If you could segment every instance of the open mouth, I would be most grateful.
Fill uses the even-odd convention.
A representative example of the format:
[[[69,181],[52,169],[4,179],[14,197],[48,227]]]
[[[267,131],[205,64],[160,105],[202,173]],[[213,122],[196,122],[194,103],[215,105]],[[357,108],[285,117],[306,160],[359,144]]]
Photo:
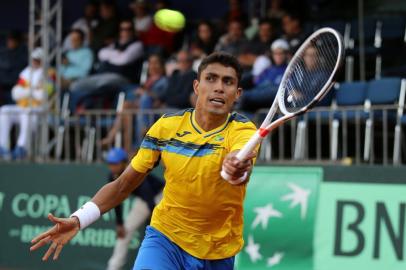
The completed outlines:
[[[211,98],[213,99],[209,99],[210,103],[218,105],[223,105],[225,104],[225,100],[220,98]]]

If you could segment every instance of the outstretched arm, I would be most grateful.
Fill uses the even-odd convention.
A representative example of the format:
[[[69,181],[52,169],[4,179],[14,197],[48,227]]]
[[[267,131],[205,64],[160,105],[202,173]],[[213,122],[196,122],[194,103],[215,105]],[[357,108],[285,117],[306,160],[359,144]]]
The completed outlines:
[[[31,241],[32,245],[30,249],[32,251],[37,249],[47,244],[51,244],[47,251],[41,260],[46,260],[54,253],[53,260],[57,259],[64,245],[68,243],[79,231],[81,227],[80,221],[78,217],[74,216],[67,218],[59,218],[55,217],[50,213],[47,218],[55,224],[52,228],[36,237]],[[140,185],[146,174],[135,171],[130,164],[126,169],[116,180],[105,185],[98,191],[91,201],[96,205],[100,212],[102,214],[108,211],[123,201],[131,192],[133,190]]]

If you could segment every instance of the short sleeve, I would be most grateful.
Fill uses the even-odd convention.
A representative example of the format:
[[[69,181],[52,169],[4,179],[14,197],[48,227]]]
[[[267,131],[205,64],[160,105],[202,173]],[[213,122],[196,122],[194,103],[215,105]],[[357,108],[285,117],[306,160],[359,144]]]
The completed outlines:
[[[155,167],[160,158],[162,141],[162,118],[160,118],[149,130],[145,136],[141,144],[138,153],[132,158],[131,165],[133,169],[141,173],[145,173],[149,171]]]
[[[233,130],[233,132],[229,139],[230,147],[230,152],[237,150],[242,149],[242,148],[254,134],[256,132],[256,128],[254,124],[251,122],[248,122],[237,125]]]

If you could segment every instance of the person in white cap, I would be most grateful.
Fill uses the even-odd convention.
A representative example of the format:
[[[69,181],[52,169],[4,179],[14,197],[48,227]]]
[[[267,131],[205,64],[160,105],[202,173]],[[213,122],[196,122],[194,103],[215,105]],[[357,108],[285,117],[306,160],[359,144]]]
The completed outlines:
[[[275,97],[277,90],[287,66],[289,58],[289,45],[287,41],[283,39],[276,39],[271,46],[271,51],[272,65],[264,70],[259,76],[254,77],[254,88],[245,92],[242,97],[239,104],[239,108],[243,110],[254,111],[264,107],[269,107]]]
[[[44,110],[48,94],[44,87],[44,81],[42,65],[43,50],[40,48],[35,48],[31,54],[31,64],[21,72],[17,83],[12,90],[12,97],[16,104],[2,106],[0,109],[0,159],[9,160],[10,158],[17,159],[22,159],[26,157],[29,145],[30,136],[37,126],[38,118],[39,113]],[[10,153],[10,131],[13,124],[19,125],[19,133],[15,149]]]

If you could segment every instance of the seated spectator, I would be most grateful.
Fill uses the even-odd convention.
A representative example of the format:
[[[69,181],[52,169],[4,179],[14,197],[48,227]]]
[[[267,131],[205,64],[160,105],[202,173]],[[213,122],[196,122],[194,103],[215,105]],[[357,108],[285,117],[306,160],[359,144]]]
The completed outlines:
[[[115,1],[111,0],[101,0],[99,10],[100,18],[98,23],[91,33],[90,47],[94,52],[96,54],[103,47],[111,45],[116,39],[119,28],[119,18],[117,14],[117,8],[115,4]]]
[[[147,32],[140,33],[139,39],[143,42],[145,47],[147,55],[156,53],[161,55],[168,56],[172,54],[176,49],[177,45],[182,45],[182,39],[176,39],[179,35],[179,33],[168,32],[161,29],[153,22],[151,26]],[[164,0],[157,0],[153,6],[153,10],[154,14],[162,9],[171,9],[168,1]]]
[[[17,31],[12,31],[8,33],[6,40],[6,47],[1,49],[0,50],[0,105],[12,103],[11,94],[11,89],[17,80],[20,72],[22,71],[27,64],[27,47],[23,42],[21,33]]]
[[[287,67],[287,63],[289,58],[289,45],[285,40],[279,39],[272,43],[271,49],[272,57],[272,65],[266,69],[258,76],[254,78],[254,88],[244,91],[238,106],[240,110],[254,111],[260,108],[269,107],[272,103],[275,97],[284,73]]]
[[[132,9],[134,16],[133,22],[134,24],[135,30],[137,35],[141,35],[149,30],[152,24],[152,17],[148,13],[146,0],[133,0],[131,4],[130,3],[130,8]]]
[[[291,13],[286,13],[282,18],[282,24],[283,34],[282,38],[288,41],[290,48],[292,54],[296,52],[296,51],[307,37],[307,33],[303,30],[302,24],[302,20],[298,15]]]
[[[78,19],[72,24],[71,29],[78,29],[82,31],[84,35],[83,42],[83,46],[89,46],[91,37],[93,31],[97,26],[99,22],[98,17],[97,19],[98,13],[98,3],[94,0],[88,0],[85,6],[84,11],[84,16]],[[67,50],[72,49],[72,47],[70,35],[67,35],[63,43],[63,51]]]
[[[248,16],[246,12],[245,12],[242,4],[242,0],[229,0],[228,3],[228,9],[226,13],[223,17],[224,23],[223,25],[229,25],[229,23],[236,20],[241,22],[245,25],[248,21]],[[221,28],[224,29],[224,27]]]
[[[43,69],[41,63],[43,52],[41,48],[36,48],[31,55],[32,63],[21,72],[19,76],[18,83],[12,88],[12,96],[16,104],[14,105],[5,105],[0,108],[0,158],[7,160],[11,158],[16,159],[22,159],[26,157],[32,132],[34,132],[38,123],[39,114],[45,110],[47,101],[48,93],[45,87],[45,81],[43,75]],[[13,124],[19,125],[19,133],[15,148],[10,154],[10,131]]]
[[[214,34],[212,25],[207,21],[202,21],[198,24],[197,31],[197,35],[192,41],[190,45],[190,51],[192,55],[195,59],[200,59],[212,53],[216,44],[216,39],[215,34]]]
[[[229,22],[227,33],[220,37],[220,38],[217,44],[216,43],[215,51],[222,51],[235,55],[238,53],[241,48],[247,41],[244,35],[243,28],[243,26],[241,22],[237,20],[236,20]]]
[[[181,50],[177,55],[177,67],[173,73],[169,77],[168,81],[168,85],[165,92],[162,93],[158,98],[159,102],[158,103],[160,107],[173,108],[181,109],[190,107],[191,105],[189,99],[192,92],[193,94],[193,81],[196,79],[197,75],[195,71],[193,71],[192,66],[193,60],[191,55],[186,51]]]
[[[69,35],[70,41],[72,48],[66,51],[62,60],[62,65],[60,70],[62,89],[68,89],[71,83],[76,80],[83,78],[88,75],[92,67],[93,61],[93,54],[91,50],[86,46],[84,46],[84,33],[79,29],[73,29]]]
[[[134,88],[134,86],[130,87],[126,95],[126,100],[124,103],[124,110],[128,110],[140,108],[140,103],[144,103],[142,107],[153,107],[153,102],[157,100],[156,96],[161,96],[166,90],[168,81],[165,75],[165,68],[163,60],[160,55],[154,54],[148,58],[148,77],[145,83],[138,87]],[[117,132],[122,128],[124,133],[124,146],[127,151],[130,151],[132,146],[132,141],[129,127],[132,125],[132,119],[130,115],[125,112],[117,117],[113,126],[106,137],[101,141],[102,145],[108,145],[112,143]],[[143,130],[146,124],[144,124],[148,119],[148,114],[144,117],[140,116],[137,122],[137,128]]]
[[[256,47],[248,43],[246,43],[241,49],[238,55],[238,59],[240,63],[243,68],[243,72],[240,84],[242,88],[246,89],[253,87],[253,79],[260,74],[267,68],[272,64],[267,54],[261,54],[260,50]]]
[[[96,74],[90,76],[76,81],[71,84],[70,89],[71,94],[69,107],[71,112],[75,112],[77,107],[80,102],[89,97],[96,95],[108,96],[110,94],[117,94],[123,86],[130,84],[131,81],[135,82],[138,78],[136,72],[140,65],[143,57],[143,46],[141,42],[136,39],[133,24],[131,20],[123,20],[120,24],[120,31],[118,40],[113,44],[103,48],[98,52],[99,67]],[[90,106],[95,105],[90,103]]]
[[[270,4],[270,6],[267,12],[267,17],[271,18],[272,19],[279,20],[277,21],[281,20],[286,11],[284,9],[282,5],[282,0],[272,0]]]
[[[270,47],[272,43],[275,39],[276,34],[275,33],[275,29],[271,21],[272,20],[266,19],[268,18],[264,18],[259,21],[258,26],[258,32],[256,36],[250,41],[250,44],[254,49],[256,51],[260,54],[265,54],[268,52]]]

